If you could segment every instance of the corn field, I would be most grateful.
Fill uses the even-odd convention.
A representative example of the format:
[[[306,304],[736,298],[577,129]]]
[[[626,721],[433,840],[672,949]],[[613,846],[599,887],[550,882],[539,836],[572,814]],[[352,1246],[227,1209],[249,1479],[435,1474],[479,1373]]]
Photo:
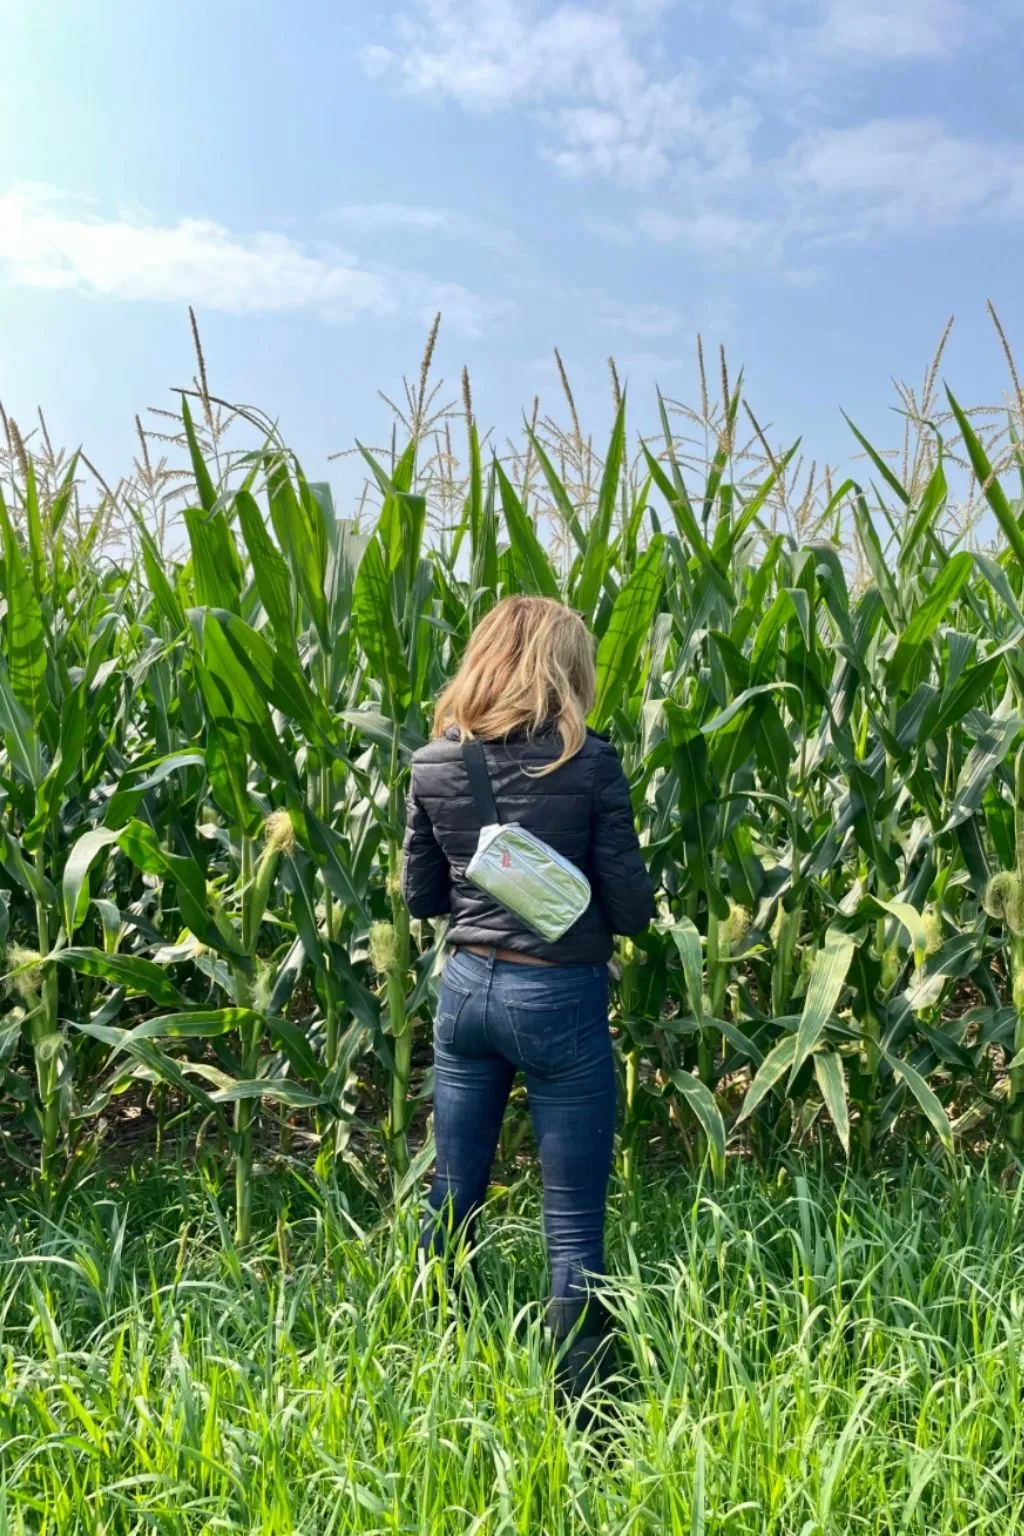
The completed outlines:
[[[480,439],[466,384],[462,463],[452,445],[451,416],[431,419],[425,372],[409,396],[408,443],[364,453],[369,490],[358,516],[346,519],[271,431],[244,454],[225,454],[204,377],[168,430],[189,452],[177,553],[165,540],[158,465],[131,483],[83,517],[78,490],[83,465],[16,439],[1,485],[0,812],[0,1138],[17,1175],[56,1191],[139,1109],[231,1157],[238,1240],[251,1233],[255,1165],[266,1154],[390,1168],[409,1186],[429,1158],[429,1029],[444,929],[409,922],[398,888],[407,768],[472,626],[502,594],[521,591],[565,599],[596,634],[599,686],[592,724],[616,739],[631,783],[637,824],[659,895],[657,922],[617,954],[612,1013],[622,1078],[622,1173],[635,1186],[647,1156],[709,1161],[719,1178],[732,1151],[759,1158],[816,1135],[841,1159],[882,1159],[894,1137],[928,1150],[1024,1149],[1024,478],[1019,395],[995,431],[950,397],[939,415],[933,369],[914,449],[893,460],[852,431],[863,479],[819,480],[794,447],[775,452],[723,369],[722,401],[701,408],[707,452],[696,453],[680,411],[659,399],[657,436],[631,436],[617,378],[615,424],[602,455],[574,424],[556,443],[535,410],[516,446]]]

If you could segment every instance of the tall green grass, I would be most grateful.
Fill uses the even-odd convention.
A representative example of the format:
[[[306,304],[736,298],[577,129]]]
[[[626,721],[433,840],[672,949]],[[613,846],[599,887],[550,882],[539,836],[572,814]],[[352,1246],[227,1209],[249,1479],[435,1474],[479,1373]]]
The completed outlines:
[[[482,1242],[480,1292],[462,1304],[413,1262],[413,1216],[382,1220],[360,1193],[282,1173],[260,1187],[254,1241],[244,1253],[232,1242],[229,1189],[141,1162],[121,1180],[87,1184],[56,1222],[23,1201],[7,1209],[0,1247],[0,1531],[37,1536],[107,1533],[384,1533],[705,1536],[1012,1536],[1023,1529],[1024,1195],[980,1173],[917,1166],[840,1184],[812,1160],[803,1172],[784,1171],[772,1180],[739,1166],[723,1192],[680,1174],[650,1184],[638,1228],[624,1194],[614,1197],[610,1241],[620,1333],[619,1384],[584,1432],[556,1414],[540,1328],[542,1276],[532,1189],[499,1190]]]

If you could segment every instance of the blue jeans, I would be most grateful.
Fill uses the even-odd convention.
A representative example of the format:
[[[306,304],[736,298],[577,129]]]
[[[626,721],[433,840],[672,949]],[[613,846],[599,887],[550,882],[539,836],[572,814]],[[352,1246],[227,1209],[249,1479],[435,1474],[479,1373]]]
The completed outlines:
[[[505,1107],[517,1070],[524,1071],[544,1183],[544,1221],[551,1275],[551,1296],[556,1302],[586,1296],[588,1275],[602,1275],[605,1206],[612,1159],[616,1090],[608,1016],[608,979],[604,966],[549,967],[509,963],[460,951],[449,959],[444,972],[434,1029],[436,1170],[428,1202],[434,1214],[425,1230],[425,1245],[436,1252],[444,1243],[446,1228],[470,1227],[484,1201]]]

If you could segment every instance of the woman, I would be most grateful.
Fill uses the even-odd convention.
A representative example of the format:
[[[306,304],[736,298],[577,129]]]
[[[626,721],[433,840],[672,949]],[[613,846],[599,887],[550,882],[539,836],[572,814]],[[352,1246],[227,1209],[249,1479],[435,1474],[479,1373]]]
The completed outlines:
[[[596,695],[593,642],[580,616],[552,599],[518,596],[500,601],[474,631],[459,672],[437,702],[434,740],[414,755],[408,807],[402,892],[414,918],[450,917],[447,960],[434,1024],[434,1125],[437,1159],[424,1244],[437,1252],[448,1227],[469,1228],[484,1200],[506,1103],[517,1071],[524,1072],[543,1174],[545,1228],[551,1272],[549,1323],[557,1346],[573,1336],[559,1369],[562,1388],[575,1396],[600,1368],[605,1319],[600,1303],[588,1298],[588,1280],[603,1273],[603,1230],[615,1121],[615,1079],[608,1023],[608,972],[613,933],[636,935],[653,916],[653,891],[638,845],[627,781],[613,746],[585,726]],[[481,829],[461,751],[462,741],[481,741],[500,819],[520,823],[576,864],[589,878],[593,897],[587,910],[559,941],[549,943],[464,877]]]

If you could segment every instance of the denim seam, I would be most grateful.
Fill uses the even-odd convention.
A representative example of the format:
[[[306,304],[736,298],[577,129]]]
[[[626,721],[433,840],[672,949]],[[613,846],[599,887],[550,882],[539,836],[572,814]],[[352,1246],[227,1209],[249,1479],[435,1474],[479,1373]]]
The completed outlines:
[[[472,995],[470,989],[447,982],[446,986],[448,991],[457,1001],[456,1005],[446,1014],[438,1007],[435,1013],[434,1030],[437,1040],[443,1045],[450,1045],[454,1044],[459,1018],[466,1003]],[[444,1040],[441,1029],[441,1021],[446,1017],[451,1017],[452,1023],[452,1030],[450,1039]]]

